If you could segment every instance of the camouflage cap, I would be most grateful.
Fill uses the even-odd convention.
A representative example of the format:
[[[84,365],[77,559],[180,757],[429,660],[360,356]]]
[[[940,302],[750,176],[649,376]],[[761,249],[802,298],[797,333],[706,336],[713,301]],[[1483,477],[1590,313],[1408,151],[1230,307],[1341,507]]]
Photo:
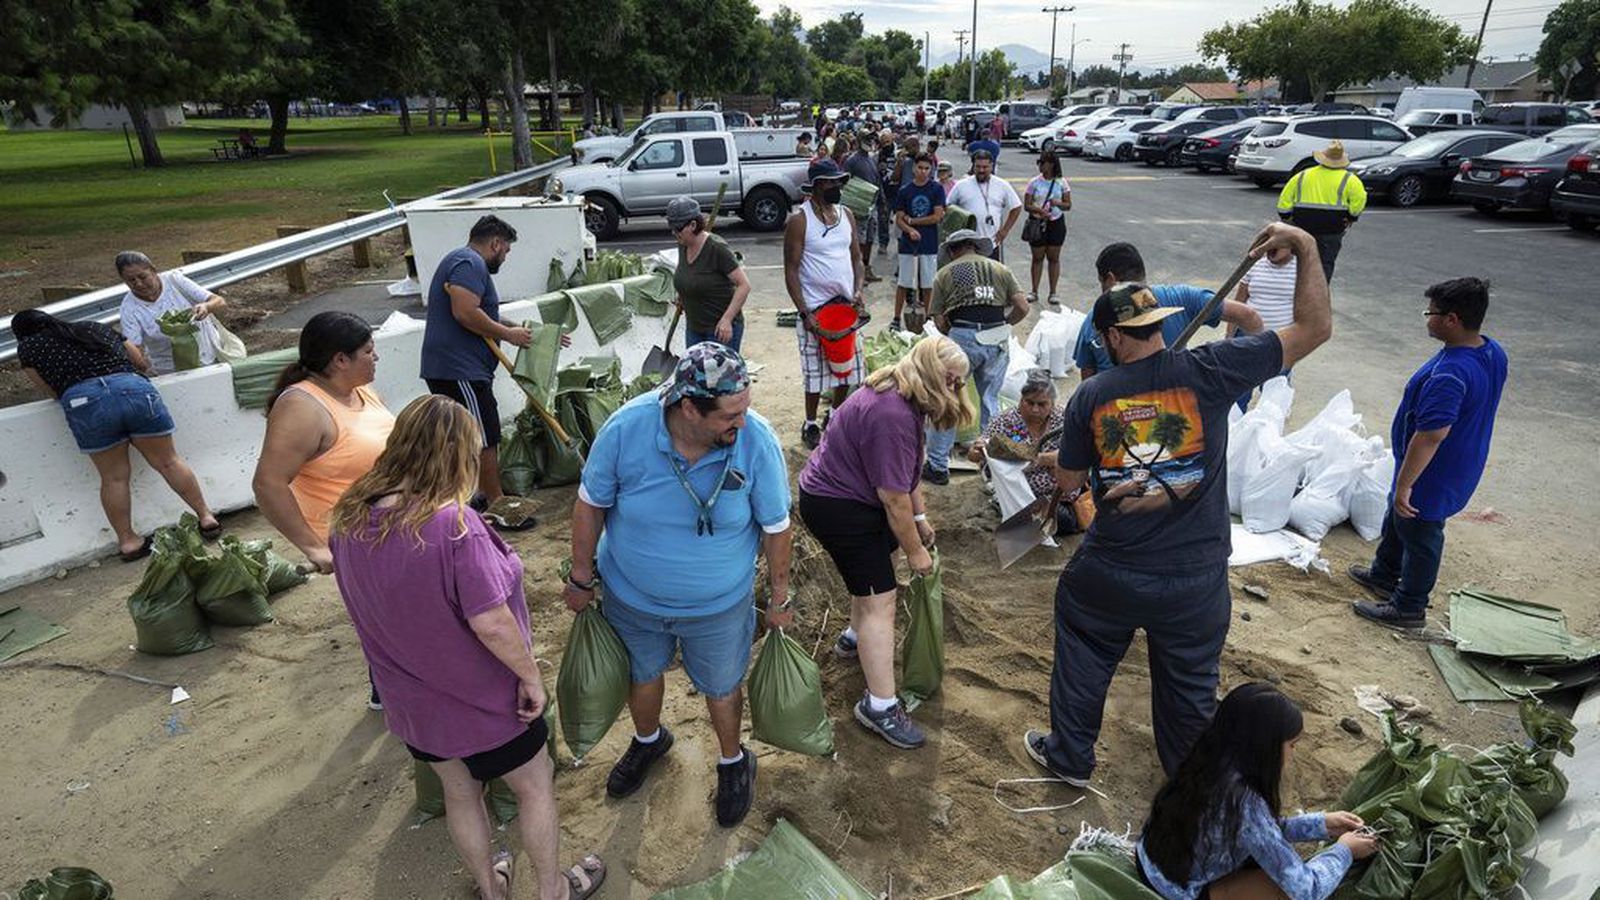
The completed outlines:
[[[686,397],[714,398],[739,393],[749,388],[750,380],[745,362],[737,352],[722,344],[712,341],[705,341],[687,348],[675,368],[671,380],[663,384],[660,390],[662,406],[673,406]]]

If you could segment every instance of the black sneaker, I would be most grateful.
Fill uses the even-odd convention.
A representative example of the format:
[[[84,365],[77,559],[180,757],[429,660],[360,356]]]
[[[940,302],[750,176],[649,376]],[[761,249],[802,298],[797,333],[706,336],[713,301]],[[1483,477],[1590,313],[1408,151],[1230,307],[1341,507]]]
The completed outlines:
[[[1375,578],[1372,574],[1371,567],[1357,564],[1351,566],[1346,570],[1349,577],[1365,588],[1381,601],[1389,601],[1396,586],[1394,583],[1385,583]]]
[[[889,330],[897,332],[904,330],[902,320],[898,317],[890,319]]]
[[[661,735],[656,741],[646,744],[633,739],[628,749],[614,766],[608,776],[606,786],[608,796],[617,799],[629,796],[641,787],[651,767],[669,751],[673,744],[673,736],[663,724],[660,728]]]
[[[1024,739],[1025,751],[1029,757],[1053,776],[1073,787],[1082,789],[1089,787],[1090,779],[1086,776],[1071,776],[1057,770],[1049,763],[1046,748],[1046,735],[1042,732],[1031,729],[1025,732]]]
[[[925,463],[921,474],[922,480],[926,481],[935,485],[948,485],[950,480],[949,472],[947,469],[943,470],[933,468],[930,464]]]
[[[718,825],[725,828],[736,826],[745,818],[752,804],[757,764],[756,757],[747,746],[741,745],[743,757],[739,762],[717,765],[718,782],[714,805]]]
[[[803,425],[801,435],[802,444],[808,449],[816,449],[820,443],[822,432],[821,426],[814,422],[808,422]]]
[[[1412,614],[1404,612],[1391,602],[1356,601],[1352,607],[1356,615],[1380,625],[1399,630],[1415,630],[1424,628],[1427,623],[1425,614]]]

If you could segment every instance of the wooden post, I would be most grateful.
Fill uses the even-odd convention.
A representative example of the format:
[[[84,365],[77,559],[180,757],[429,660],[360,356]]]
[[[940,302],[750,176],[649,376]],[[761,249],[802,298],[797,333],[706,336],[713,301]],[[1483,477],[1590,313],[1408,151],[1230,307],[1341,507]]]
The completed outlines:
[[[302,260],[285,265],[284,269],[289,289],[292,293],[306,293],[309,289],[309,274],[306,261]],[[277,237],[282,238],[302,233],[311,229],[305,226],[285,226],[281,225],[276,228]]]
[[[356,241],[352,244],[353,258],[353,265],[357,268],[368,268],[372,266],[371,255],[371,238],[364,238]],[[371,213],[371,210],[346,210],[346,219],[354,219]]]
[[[182,250],[181,255],[182,263],[186,265],[223,255],[225,251],[215,250]]]
[[[402,224],[402,236],[404,245],[409,249],[412,245],[411,238],[408,225]],[[414,202],[420,198],[414,197],[403,197],[394,199],[395,204],[401,206]]]

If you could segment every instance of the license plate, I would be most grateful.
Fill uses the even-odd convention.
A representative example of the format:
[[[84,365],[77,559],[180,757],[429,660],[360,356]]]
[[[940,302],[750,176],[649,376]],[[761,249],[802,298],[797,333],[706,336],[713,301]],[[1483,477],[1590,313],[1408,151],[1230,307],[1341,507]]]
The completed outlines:
[[[1498,176],[1498,172],[1491,170],[1475,170],[1469,172],[1469,178],[1476,181],[1481,181],[1490,182],[1496,180]]]
[[[1244,149],[1248,151],[1255,151],[1259,146],[1258,142],[1248,141],[1243,144]]]

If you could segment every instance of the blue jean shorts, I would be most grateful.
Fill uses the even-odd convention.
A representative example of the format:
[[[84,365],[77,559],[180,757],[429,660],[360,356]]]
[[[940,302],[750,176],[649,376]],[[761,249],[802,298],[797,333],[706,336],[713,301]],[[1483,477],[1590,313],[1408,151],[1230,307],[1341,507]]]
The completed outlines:
[[[158,391],[148,379],[134,373],[121,373],[87,379],[71,386],[58,398],[68,425],[81,452],[92,454],[115,448],[133,438],[150,438],[171,435],[175,430],[175,424]]]
[[[741,684],[750,660],[756,619],[753,596],[726,611],[706,616],[678,618],[663,618],[628,605],[610,596],[602,604],[602,612],[628,651],[632,682],[642,684],[657,680],[671,663],[675,651],[681,648],[685,672],[697,690],[708,698],[719,699],[731,695]]]

